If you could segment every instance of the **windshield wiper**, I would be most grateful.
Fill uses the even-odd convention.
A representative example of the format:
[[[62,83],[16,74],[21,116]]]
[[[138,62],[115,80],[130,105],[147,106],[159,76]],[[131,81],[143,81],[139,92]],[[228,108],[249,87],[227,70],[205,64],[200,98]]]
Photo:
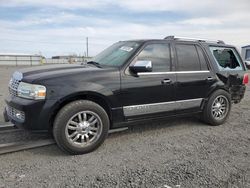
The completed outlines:
[[[90,61],[88,62],[87,63],[87,64],[91,64],[94,65],[99,68],[103,68],[102,67],[100,64],[100,63],[94,61]]]

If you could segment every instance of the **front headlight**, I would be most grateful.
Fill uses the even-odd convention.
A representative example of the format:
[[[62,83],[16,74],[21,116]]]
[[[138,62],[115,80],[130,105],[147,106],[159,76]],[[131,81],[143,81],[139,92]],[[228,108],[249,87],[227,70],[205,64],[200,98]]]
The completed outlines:
[[[46,87],[41,85],[32,84],[21,82],[20,83],[18,87],[17,92],[18,96],[23,98],[39,100],[40,99],[45,99],[46,95]]]

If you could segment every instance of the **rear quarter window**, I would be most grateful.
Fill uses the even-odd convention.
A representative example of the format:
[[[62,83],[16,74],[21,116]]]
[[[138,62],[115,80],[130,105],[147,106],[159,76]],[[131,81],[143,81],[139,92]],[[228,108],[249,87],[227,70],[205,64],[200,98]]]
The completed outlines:
[[[208,70],[208,65],[206,59],[202,50],[201,47],[197,46],[196,46],[198,53],[200,61],[201,70]]]
[[[234,48],[216,47],[209,47],[211,52],[218,67],[220,71],[233,70],[243,70],[243,68],[240,62],[240,60],[236,51]]]

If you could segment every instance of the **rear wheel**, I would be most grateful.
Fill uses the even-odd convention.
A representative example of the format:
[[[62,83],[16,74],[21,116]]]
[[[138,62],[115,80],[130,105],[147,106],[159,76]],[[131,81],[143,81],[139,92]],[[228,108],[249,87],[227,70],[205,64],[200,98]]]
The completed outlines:
[[[102,144],[106,137],[108,133],[109,127],[109,120],[108,116],[106,112],[102,107],[95,103],[91,101],[83,100],[78,100],[80,101],[75,101],[68,104],[60,110],[55,119],[53,130],[53,134],[57,144],[61,149],[70,153],[71,154],[82,154],[87,153],[92,151]]]
[[[212,94],[207,102],[203,111],[203,120],[211,125],[219,125],[224,123],[228,117],[229,114],[231,109],[231,98],[229,93],[223,90],[217,90]]]

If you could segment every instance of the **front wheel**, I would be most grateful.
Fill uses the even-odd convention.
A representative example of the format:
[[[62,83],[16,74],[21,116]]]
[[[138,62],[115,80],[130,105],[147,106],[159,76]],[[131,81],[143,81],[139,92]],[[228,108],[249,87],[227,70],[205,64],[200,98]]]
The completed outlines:
[[[228,117],[229,114],[231,109],[231,98],[229,93],[223,90],[217,90],[211,95],[206,104],[203,110],[203,120],[211,125],[219,125],[224,123]]]
[[[91,101],[85,100],[78,100],[68,104],[60,110],[56,117],[54,122],[53,133],[56,142],[59,147],[63,150],[71,154],[82,154],[90,152],[95,149],[103,143],[108,133],[109,127],[109,120],[108,116],[106,112],[102,107],[95,103]]]

